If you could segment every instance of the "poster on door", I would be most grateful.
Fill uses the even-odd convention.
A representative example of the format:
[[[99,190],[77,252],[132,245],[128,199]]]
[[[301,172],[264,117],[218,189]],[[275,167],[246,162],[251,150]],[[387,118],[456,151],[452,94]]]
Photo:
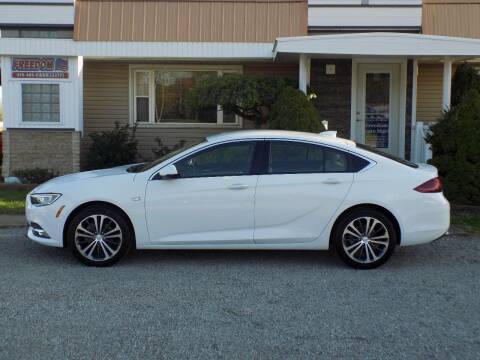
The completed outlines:
[[[365,126],[365,136],[366,144],[377,148],[384,149],[389,147],[389,106],[367,106],[365,117],[366,122]]]
[[[68,68],[68,58],[58,57],[13,57],[11,66],[12,74],[12,78],[19,79],[68,79],[69,75]]]

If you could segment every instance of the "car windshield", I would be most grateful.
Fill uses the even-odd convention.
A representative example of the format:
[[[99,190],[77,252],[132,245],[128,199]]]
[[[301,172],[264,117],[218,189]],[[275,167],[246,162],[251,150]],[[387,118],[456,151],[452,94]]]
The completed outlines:
[[[413,168],[419,168],[418,164],[409,161],[393,155],[387,153],[379,150],[373,147],[358,143],[356,143],[356,146],[361,149],[384,157],[410,167]]]
[[[192,148],[206,141],[203,139],[200,141],[198,141],[185,146],[175,150],[153,161],[145,163],[139,164],[134,165],[128,168],[127,171],[133,173],[137,173],[146,171],[167,160],[186,150],[190,148]]]

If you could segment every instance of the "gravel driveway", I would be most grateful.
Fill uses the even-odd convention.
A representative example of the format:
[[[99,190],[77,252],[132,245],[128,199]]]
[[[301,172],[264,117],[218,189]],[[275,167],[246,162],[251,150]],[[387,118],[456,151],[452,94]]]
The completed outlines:
[[[202,251],[136,252],[117,266],[103,269],[85,267],[76,262],[67,251],[37,245],[23,238],[23,229],[0,229],[0,359],[35,358],[78,358],[101,359],[106,358],[229,358],[255,359],[318,358],[335,358],[376,359],[397,358],[480,359],[480,239],[466,236],[448,237],[429,245],[399,249],[385,266],[373,271],[356,271],[346,267],[328,252],[266,252]]]

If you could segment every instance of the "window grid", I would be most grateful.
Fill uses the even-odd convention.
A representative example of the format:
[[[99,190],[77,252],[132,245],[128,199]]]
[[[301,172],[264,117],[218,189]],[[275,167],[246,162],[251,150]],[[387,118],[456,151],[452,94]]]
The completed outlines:
[[[22,84],[22,122],[60,122],[59,84]]]

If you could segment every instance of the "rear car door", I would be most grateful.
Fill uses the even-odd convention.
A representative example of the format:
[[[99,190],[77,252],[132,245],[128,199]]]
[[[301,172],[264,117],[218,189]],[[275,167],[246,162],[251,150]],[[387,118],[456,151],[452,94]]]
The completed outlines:
[[[175,163],[179,177],[174,179],[150,180],[147,185],[146,194],[146,209],[147,223],[151,241],[155,244],[199,244],[203,245],[214,244],[253,244],[254,218],[254,196],[258,175],[256,174],[254,161],[257,145],[257,141],[237,141],[214,145],[180,160]]]
[[[320,235],[337,209],[346,197],[353,181],[352,162],[355,158],[349,152],[319,144],[299,141],[273,140],[266,143],[267,163],[265,171],[258,179],[255,201],[255,228],[254,241],[259,244],[312,242]]]

